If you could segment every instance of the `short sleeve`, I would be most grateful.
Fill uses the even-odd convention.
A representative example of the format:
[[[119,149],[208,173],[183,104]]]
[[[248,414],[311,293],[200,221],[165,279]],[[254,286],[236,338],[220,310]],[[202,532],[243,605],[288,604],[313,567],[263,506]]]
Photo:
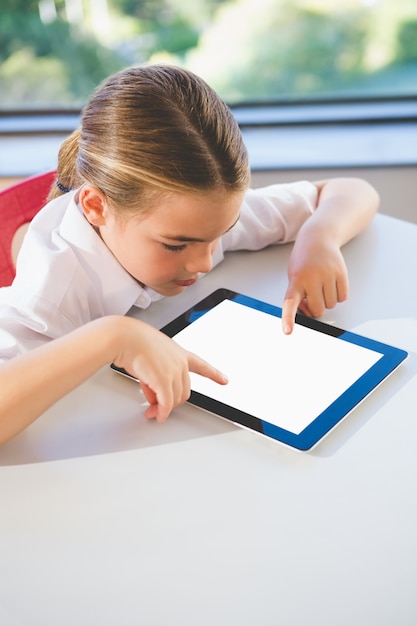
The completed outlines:
[[[257,250],[272,244],[283,243],[294,241],[300,228],[315,210],[318,198],[318,189],[313,183],[306,181],[302,181],[294,183],[270,185],[266,187],[247,190],[241,209],[240,219],[230,232],[225,234],[222,239],[222,251],[243,249],[250,250]]]
[[[14,319],[9,317],[0,317],[0,363],[11,359],[32,349],[40,346],[49,341],[50,339],[21,323],[18,319]]]

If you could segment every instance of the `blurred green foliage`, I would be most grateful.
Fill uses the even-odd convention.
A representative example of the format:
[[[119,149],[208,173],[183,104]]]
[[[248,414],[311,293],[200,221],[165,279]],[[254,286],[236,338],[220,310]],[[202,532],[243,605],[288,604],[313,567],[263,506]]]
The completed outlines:
[[[200,74],[229,102],[330,97],[417,92],[417,29],[416,0],[317,0],[76,0],[8,0],[2,0],[0,7],[0,108],[81,106],[97,85],[108,75],[126,66],[163,60],[186,66]],[[78,12],[75,16],[71,11],[75,6]]]

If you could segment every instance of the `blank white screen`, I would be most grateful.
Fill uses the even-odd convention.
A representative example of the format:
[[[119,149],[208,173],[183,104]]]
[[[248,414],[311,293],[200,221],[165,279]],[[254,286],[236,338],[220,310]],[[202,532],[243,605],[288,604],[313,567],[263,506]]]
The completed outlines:
[[[282,330],[280,318],[230,300],[224,300],[177,334],[173,339],[186,349],[195,353],[225,373],[229,378],[228,385],[222,386],[196,374],[191,374],[191,385],[193,390],[294,433],[298,434],[320,414],[377,361],[382,357],[380,353],[296,324],[292,335],[285,335]]]

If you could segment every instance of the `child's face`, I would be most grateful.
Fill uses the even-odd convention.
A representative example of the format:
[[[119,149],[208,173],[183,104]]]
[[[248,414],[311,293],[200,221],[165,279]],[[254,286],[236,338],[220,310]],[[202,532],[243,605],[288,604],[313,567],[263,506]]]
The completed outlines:
[[[99,227],[101,237],[120,263],[138,282],[149,287],[164,296],[172,296],[178,294],[197,280],[199,274],[208,272],[212,267],[212,256],[221,236],[237,222],[244,193],[219,191],[198,195],[187,195],[172,193],[162,197],[159,204],[143,215],[126,220],[122,220],[111,213],[107,215],[105,224]]]

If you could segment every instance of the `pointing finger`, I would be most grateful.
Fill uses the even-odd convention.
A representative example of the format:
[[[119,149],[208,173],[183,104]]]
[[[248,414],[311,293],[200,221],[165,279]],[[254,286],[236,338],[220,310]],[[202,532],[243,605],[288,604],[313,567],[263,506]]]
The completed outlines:
[[[211,365],[196,355],[192,353],[188,353],[188,361],[189,371],[196,373],[210,379],[219,384],[223,385],[228,383],[228,379],[227,376]]]

